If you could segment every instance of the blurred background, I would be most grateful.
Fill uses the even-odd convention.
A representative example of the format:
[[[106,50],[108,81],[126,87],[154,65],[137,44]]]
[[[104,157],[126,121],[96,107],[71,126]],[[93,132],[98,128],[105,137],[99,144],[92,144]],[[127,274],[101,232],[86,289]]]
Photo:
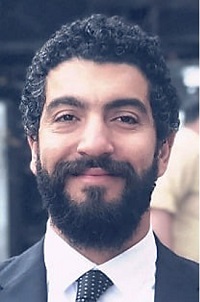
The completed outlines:
[[[0,0],[0,239],[0,260],[18,254],[38,240],[43,234],[45,229],[46,213],[42,210],[39,196],[37,192],[35,180],[29,169],[30,153],[22,130],[20,116],[18,110],[21,92],[27,68],[35,52],[46,40],[51,34],[63,24],[74,19],[93,13],[102,12],[111,15],[119,14],[125,16],[130,20],[140,24],[145,30],[160,35],[163,49],[171,71],[173,80],[178,90],[182,103],[188,102],[193,96],[198,97],[199,77],[198,59],[199,51],[199,15],[198,0],[67,0],[50,0],[46,1],[36,0]]]

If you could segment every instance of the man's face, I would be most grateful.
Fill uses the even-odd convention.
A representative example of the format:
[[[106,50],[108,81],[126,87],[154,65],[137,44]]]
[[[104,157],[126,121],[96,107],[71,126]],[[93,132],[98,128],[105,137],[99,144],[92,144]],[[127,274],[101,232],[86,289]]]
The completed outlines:
[[[83,169],[73,170],[67,175],[63,174],[64,181],[62,190],[77,206],[87,202],[88,198],[92,199],[95,195],[103,201],[105,205],[119,204],[119,200],[124,196],[125,191],[129,191],[130,186],[136,193],[138,185],[142,189],[142,183],[138,184],[138,180],[142,181],[148,175],[152,176],[150,187],[152,187],[156,176],[162,175],[166,168],[168,156],[168,147],[161,147],[158,151],[155,127],[148,96],[148,82],[141,72],[135,67],[127,64],[116,64],[112,63],[98,64],[91,61],[74,59],[60,64],[48,74],[46,85],[46,100],[41,118],[39,131],[38,142],[30,142],[32,153],[31,169],[37,176],[38,172],[37,165],[39,156],[39,166],[50,176],[55,173],[55,168],[60,163],[79,161],[80,165],[83,159],[86,163]],[[119,168],[115,174],[112,165],[109,160],[130,166],[138,178],[131,178],[133,183],[127,185],[127,178]],[[106,165],[112,167],[107,170]]]

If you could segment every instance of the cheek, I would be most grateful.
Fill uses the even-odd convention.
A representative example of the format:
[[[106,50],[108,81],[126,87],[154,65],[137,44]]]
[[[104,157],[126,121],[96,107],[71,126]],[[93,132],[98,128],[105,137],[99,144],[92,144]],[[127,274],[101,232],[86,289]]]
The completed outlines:
[[[142,138],[135,140],[131,140],[125,145],[127,151],[124,155],[124,159],[129,162],[131,163],[131,164],[138,173],[141,174],[141,173],[152,165],[154,159],[156,148],[156,139],[154,134],[154,136],[150,135],[152,136],[146,136]],[[128,146],[129,144],[129,148],[127,148]]]
[[[46,142],[42,138],[41,136],[40,141],[40,146],[39,150],[40,154],[40,158],[42,165],[47,171],[51,173],[58,162],[64,160],[68,160],[71,152],[71,147],[67,145],[63,139],[59,141],[59,140],[54,141],[50,136]]]

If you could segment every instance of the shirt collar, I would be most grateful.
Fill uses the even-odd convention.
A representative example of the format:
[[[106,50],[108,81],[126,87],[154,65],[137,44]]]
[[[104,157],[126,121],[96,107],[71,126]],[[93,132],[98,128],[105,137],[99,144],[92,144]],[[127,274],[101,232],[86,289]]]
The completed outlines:
[[[121,254],[107,262],[97,267],[109,276],[109,277],[118,288],[125,292],[130,290],[130,284],[132,284],[135,288],[140,287],[145,283],[152,284],[152,288],[155,284],[155,276],[156,268],[157,250],[155,240],[152,230],[150,229],[146,236],[139,242]]]
[[[59,236],[56,233],[50,225],[50,220],[47,223],[47,228],[45,236],[44,245],[44,258],[45,264],[47,271],[47,283],[52,282],[59,283],[58,288],[65,290],[69,286],[83,274],[94,267],[94,263],[93,263],[79,253],[68,244]]]
[[[79,253],[68,244],[60,237],[57,235],[48,222],[47,225],[47,230],[45,235],[44,248],[44,259],[47,272],[47,285],[49,282],[56,283],[59,288],[64,291],[78,279],[83,274],[87,271],[94,268],[99,269],[106,274],[113,282],[119,290],[125,291],[128,286],[130,289],[130,283],[135,285],[134,287],[140,286],[146,282],[151,282],[153,287],[155,283],[155,278],[157,251],[154,236],[152,230],[150,229],[147,235],[138,243],[121,254],[103,264],[98,266]]]

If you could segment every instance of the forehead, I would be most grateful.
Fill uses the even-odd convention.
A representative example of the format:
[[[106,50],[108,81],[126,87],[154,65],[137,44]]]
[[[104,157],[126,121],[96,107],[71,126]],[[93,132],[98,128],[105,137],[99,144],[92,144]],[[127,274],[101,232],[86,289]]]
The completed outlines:
[[[58,98],[68,96],[93,102],[97,105],[100,103],[112,101],[115,99],[132,98],[136,98],[145,103],[147,107],[149,106],[148,95],[148,81],[142,73],[137,67],[128,64],[110,63],[97,63],[92,61],[79,59],[71,59],[73,60],[63,62],[49,72],[46,81],[46,104]]]

